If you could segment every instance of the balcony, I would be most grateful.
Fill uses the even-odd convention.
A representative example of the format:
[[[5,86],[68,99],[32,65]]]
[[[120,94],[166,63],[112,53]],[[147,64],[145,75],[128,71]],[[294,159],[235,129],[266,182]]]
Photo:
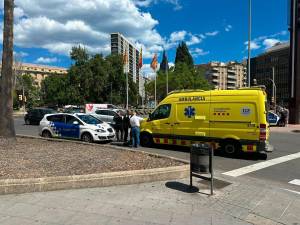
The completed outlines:
[[[227,75],[227,79],[236,80],[236,76],[234,75]]]
[[[236,83],[236,81],[232,81],[228,80],[227,83],[229,85],[235,85]]]

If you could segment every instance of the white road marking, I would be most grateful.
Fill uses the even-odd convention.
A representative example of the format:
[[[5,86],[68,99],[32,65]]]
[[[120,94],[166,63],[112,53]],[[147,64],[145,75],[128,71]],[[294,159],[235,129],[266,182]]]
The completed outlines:
[[[296,153],[288,155],[270,160],[263,162],[258,163],[244,167],[234,170],[223,173],[225,175],[236,177],[253,172],[259,170],[266,168],[271,166],[289,161],[295,159],[300,158],[300,152],[299,152],[297,153]]]
[[[300,180],[299,179],[295,179],[289,182],[290,184],[299,185],[300,187]]]
[[[299,194],[300,196],[300,192],[298,192],[293,190],[285,189],[281,189],[283,190],[297,194]]]

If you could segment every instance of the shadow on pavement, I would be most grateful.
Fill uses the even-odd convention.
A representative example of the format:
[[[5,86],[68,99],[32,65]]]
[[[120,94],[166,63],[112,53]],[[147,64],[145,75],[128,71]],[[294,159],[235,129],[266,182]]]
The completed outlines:
[[[198,188],[193,186],[194,187],[190,187],[189,185],[179,182],[175,181],[170,181],[165,184],[165,186],[171,189],[172,189],[183,192],[188,193],[195,193],[199,192],[199,189]]]

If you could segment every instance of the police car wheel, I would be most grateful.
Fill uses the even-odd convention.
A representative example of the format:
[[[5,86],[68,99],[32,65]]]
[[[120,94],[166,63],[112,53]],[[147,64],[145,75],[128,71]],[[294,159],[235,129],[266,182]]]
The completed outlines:
[[[52,136],[50,132],[46,130],[42,132],[42,137],[47,138],[51,138]]]
[[[85,142],[92,143],[93,141],[93,139],[91,135],[87,133],[85,133],[83,134],[81,139]]]
[[[151,135],[146,133],[142,133],[141,135],[141,139],[140,142],[141,140],[141,145],[144,147],[151,147],[153,144],[152,137]]]

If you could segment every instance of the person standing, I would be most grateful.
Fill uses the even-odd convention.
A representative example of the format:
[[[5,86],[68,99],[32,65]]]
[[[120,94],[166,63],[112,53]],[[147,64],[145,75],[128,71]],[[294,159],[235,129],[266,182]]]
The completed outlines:
[[[131,130],[132,134],[132,146],[136,148],[140,145],[140,122],[144,119],[142,118],[137,116],[135,111],[132,111],[132,115],[130,119]]]
[[[130,111],[128,110],[127,109],[126,113],[123,118],[123,125],[124,135],[123,140],[126,145],[128,138],[128,131],[130,127]]]
[[[120,115],[120,111],[118,111],[116,115],[115,115],[113,119],[115,123],[115,128],[117,141],[120,141],[120,134],[121,136],[121,140],[123,136],[122,120],[122,116]]]

